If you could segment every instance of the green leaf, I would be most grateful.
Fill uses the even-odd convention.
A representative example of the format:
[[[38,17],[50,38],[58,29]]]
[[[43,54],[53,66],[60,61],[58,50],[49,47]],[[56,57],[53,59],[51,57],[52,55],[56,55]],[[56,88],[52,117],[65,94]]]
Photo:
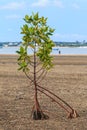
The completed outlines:
[[[23,47],[21,45],[20,47],[20,53],[24,53],[25,51]]]
[[[28,25],[26,23],[24,26],[23,24],[23,29],[26,30],[28,30]]]
[[[25,15],[25,20],[29,20],[29,16],[27,15]]]
[[[34,16],[34,20],[38,20],[38,14],[37,12]]]
[[[20,54],[20,51],[16,51],[16,53]]]
[[[18,70],[22,70],[23,68],[24,67],[20,67],[19,69],[18,67]]]
[[[51,28],[48,30],[52,33],[56,30]]]
[[[21,67],[26,67],[27,66],[26,62],[22,62]]]

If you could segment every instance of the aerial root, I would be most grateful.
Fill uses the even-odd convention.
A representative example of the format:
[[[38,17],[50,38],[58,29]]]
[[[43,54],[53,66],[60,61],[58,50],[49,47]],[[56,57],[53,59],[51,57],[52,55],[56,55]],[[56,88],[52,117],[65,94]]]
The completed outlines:
[[[45,120],[49,119],[49,116],[43,113],[43,112],[40,107],[36,108],[35,109],[35,104],[32,109],[31,116],[33,120]]]
[[[45,120],[49,118],[48,116],[41,111],[37,110],[39,111],[34,110],[33,112],[33,116],[32,114],[34,120]]]
[[[73,111],[68,114],[68,118],[70,118],[70,119],[79,117],[78,113],[74,110],[71,110]]]

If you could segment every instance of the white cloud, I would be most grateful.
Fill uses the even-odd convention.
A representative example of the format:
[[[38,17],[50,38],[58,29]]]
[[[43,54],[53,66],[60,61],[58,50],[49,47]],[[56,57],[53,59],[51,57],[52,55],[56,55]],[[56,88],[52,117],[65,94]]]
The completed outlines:
[[[58,0],[38,0],[38,2],[37,2],[32,3],[33,8],[34,7],[41,7],[52,6],[56,6],[61,8],[64,7],[62,1]]]
[[[9,10],[22,9],[25,7],[25,3],[23,2],[17,3],[19,2],[13,2],[9,3],[5,5],[0,6],[1,11],[2,9]]]
[[[72,5],[73,8],[77,9],[81,8],[80,7],[78,4],[74,3]]]
[[[63,1],[58,0],[54,0],[53,3],[54,5],[58,7],[63,8],[64,6],[62,2]]]
[[[49,0],[38,0],[38,2],[36,2],[32,3],[32,6],[35,7],[43,7],[48,5],[49,4]]]
[[[14,15],[8,15],[7,14],[6,19],[16,19],[20,18],[20,16],[16,14],[12,14]]]

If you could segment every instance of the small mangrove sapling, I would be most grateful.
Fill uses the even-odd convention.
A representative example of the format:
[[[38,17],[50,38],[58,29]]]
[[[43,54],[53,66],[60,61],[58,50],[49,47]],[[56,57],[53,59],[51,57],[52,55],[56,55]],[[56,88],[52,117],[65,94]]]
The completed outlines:
[[[23,34],[22,40],[22,44],[17,52],[19,54],[18,63],[20,67],[19,66],[19,70],[22,70],[34,86],[35,98],[35,102],[33,107],[32,114],[33,119],[38,120],[42,119],[46,119],[49,117],[45,114],[44,114],[41,108],[40,104],[38,100],[38,91],[46,95],[47,96],[59,105],[68,113],[68,117],[70,118],[77,117],[78,115],[76,111],[68,104],[63,100],[48,89],[45,88],[39,85],[39,83],[45,76],[48,70],[52,68],[53,66],[52,59],[53,57],[49,54],[52,52],[52,48],[54,45],[53,41],[50,38],[51,34],[52,36],[54,32],[54,29],[48,26],[47,23],[47,18],[41,17],[40,18],[38,13],[34,14],[33,12],[32,15],[26,15],[24,19],[25,23],[21,29],[21,34]],[[28,49],[30,47],[32,51],[32,55],[29,54]],[[67,107],[64,106],[66,105]]]

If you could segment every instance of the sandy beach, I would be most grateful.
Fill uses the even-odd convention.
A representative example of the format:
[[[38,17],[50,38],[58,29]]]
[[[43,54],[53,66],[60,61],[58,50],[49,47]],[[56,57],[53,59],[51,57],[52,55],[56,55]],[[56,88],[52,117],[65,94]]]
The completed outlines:
[[[78,118],[72,119],[68,119],[67,117],[67,113],[59,106],[55,103],[50,100],[49,98],[44,95],[40,93],[39,94],[38,96],[41,106],[42,109],[48,111],[46,114],[49,116],[49,120],[37,120],[39,121],[32,120],[31,116],[31,112],[34,102],[34,90],[30,84],[30,83],[22,71],[18,71],[17,56],[15,55],[0,55],[0,130],[87,130],[87,55],[62,55],[54,56],[54,61],[53,59],[54,66],[48,73],[45,79],[40,83],[43,87],[47,88],[63,99],[68,103],[78,112],[79,116]]]

